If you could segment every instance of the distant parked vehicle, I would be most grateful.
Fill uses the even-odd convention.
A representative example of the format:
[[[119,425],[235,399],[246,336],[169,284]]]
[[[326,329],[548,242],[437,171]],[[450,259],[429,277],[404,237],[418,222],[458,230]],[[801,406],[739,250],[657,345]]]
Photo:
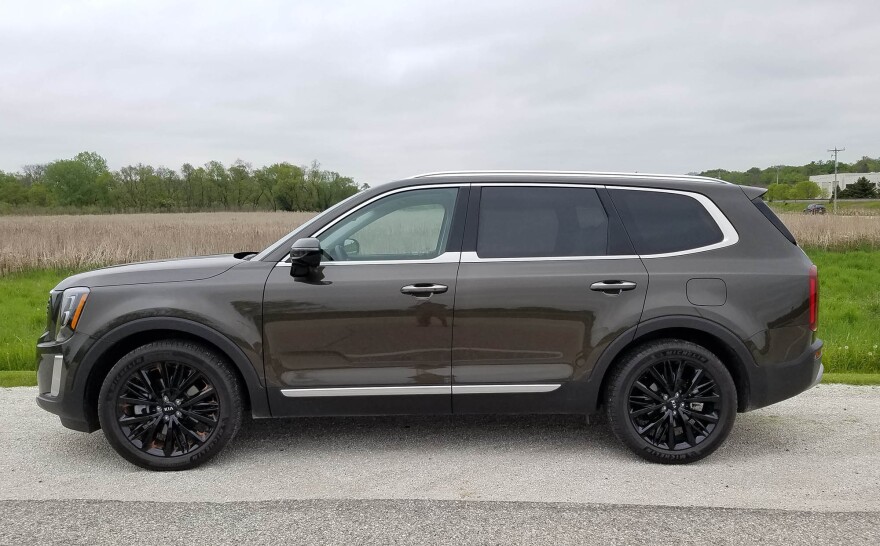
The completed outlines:
[[[804,209],[803,214],[826,214],[826,207],[821,204],[810,204]]]

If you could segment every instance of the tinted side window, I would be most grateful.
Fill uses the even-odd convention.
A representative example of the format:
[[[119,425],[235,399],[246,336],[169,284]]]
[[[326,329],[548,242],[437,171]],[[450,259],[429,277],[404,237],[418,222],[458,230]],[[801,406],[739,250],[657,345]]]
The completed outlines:
[[[537,187],[484,187],[481,194],[479,222],[477,240],[477,253],[480,258],[552,257],[605,255],[608,247],[608,218],[595,190],[591,188]]]
[[[615,206],[619,211],[637,252],[641,255],[660,254],[693,249],[717,243],[723,239],[723,235],[717,224],[703,205],[694,198],[684,195],[651,191],[621,190],[610,190]]]
[[[319,236],[323,250],[333,261],[417,260],[433,259],[445,250],[449,234],[458,190],[454,188],[439,188],[400,192],[380,199],[351,214]]]

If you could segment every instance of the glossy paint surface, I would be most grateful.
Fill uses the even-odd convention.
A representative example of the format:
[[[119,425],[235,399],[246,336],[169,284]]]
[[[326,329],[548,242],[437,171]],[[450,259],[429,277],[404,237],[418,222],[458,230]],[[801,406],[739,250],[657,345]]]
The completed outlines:
[[[287,267],[274,267],[266,284],[264,300],[264,330],[268,386],[281,388],[449,385],[451,380],[451,353],[454,299],[458,264],[454,262],[383,265],[325,265],[313,278],[291,278]],[[446,292],[424,298],[401,293],[401,287],[417,283],[443,284],[449,288]],[[448,408],[448,396],[437,402]]]
[[[647,273],[639,259],[590,260],[462,263],[459,274],[454,332],[453,375],[456,383],[501,383],[515,381],[569,381],[581,378],[588,374],[596,357],[595,353],[622,332],[638,323],[647,290]],[[636,284],[636,289],[613,295],[590,290],[591,284],[610,280],[630,281]]]
[[[263,396],[263,415],[313,415],[397,413],[544,412],[594,412],[602,380],[616,357],[643,337],[672,328],[709,332],[732,348],[740,362],[727,361],[748,378],[742,408],[774,402],[806,388],[820,365],[813,353],[821,344],[809,329],[809,261],[800,249],[785,239],[750,201],[756,192],[730,185],[681,180],[578,177],[547,174],[541,177],[504,175],[454,176],[404,180],[367,190],[332,213],[320,217],[251,261],[219,256],[138,264],[94,271],[68,278],[57,287],[86,286],[92,289],[75,336],[63,344],[41,338],[41,362],[51,363],[56,353],[64,356],[63,390],[58,397],[41,397],[40,404],[72,421],[93,426],[85,398],[95,371],[113,364],[105,361],[120,332],[145,334],[137,325],[208,340],[234,362],[246,381],[251,401]],[[483,184],[631,185],[698,193],[712,200],[736,229],[738,241],[730,246],[686,255],[652,258],[629,256],[625,230],[615,228],[617,256],[598,259],[483,261],[472,259],[422,263],[323,265],[312,278],[293,279],[289,267],[276,267],[296,238],[309,236],[352,208],[394,189],[438,184],[467,187],[456,206],[467,220],[453,226],[452,256],[472,254],[476,227],[471,207]],[[444,394],[389,396],[285,397],[281,390],[311,388],[497,385],[560,384],[548,392]],[[400,288],[417,283],[444,284],[449,290],[426,297],[403,294]],[[613,295],[589,289],[594,282],[633,281],[637,288]],[[612,226],[622,225],[606,192],[599,190]],[[696,278],[695,289],[688,300],[688,282]],[[41,384],[46,383],[47,371],[40,369]],[[709,286],[698,279],[716,279]]]

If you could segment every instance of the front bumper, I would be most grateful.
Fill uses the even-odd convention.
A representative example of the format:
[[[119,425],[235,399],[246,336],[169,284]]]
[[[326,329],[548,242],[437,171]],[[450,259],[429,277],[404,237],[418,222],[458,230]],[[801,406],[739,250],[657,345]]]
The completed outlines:
[[[750,379],[750,395],[749,404],[745,411],[756,409],[770,405],[792,397],[813,387],[821,381],[824,370],[821,358],[823,341],[816,339],[809,350],[795,360],[780,364],[760,366],[753,369]]]
[[[92,432],[99,428],[96,409],[87,405],[86,378],[78,373],[83,356],[93,341],[90,337],[82,334],[76,334],[63,343],[47,342],[37,344],[37,372],[38,394],[36,401],[41,408],[59,416],[63,426],[77,431]]]

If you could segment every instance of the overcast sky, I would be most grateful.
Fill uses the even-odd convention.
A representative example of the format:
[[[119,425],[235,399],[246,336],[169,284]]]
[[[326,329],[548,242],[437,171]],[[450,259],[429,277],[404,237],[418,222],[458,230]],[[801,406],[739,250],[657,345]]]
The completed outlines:
[[[114,169],[137,161],[177,168],[184,162],[247,160],[257,166],[283,160],[303,165],[316,158],[325,167],[373,184],[426,171],[477,168],[537,168],[685,173],[718,167],[737,169],[781,163],[799,164],[828,158],[827,147],[846,146],[842,161],[880,153],[880,1],[675,2],[501,1],[227,1],[188,2],[151,0],[141,2],[4,0],[0,11],[0,169],[8,171],[90,150],[102,154]]]

